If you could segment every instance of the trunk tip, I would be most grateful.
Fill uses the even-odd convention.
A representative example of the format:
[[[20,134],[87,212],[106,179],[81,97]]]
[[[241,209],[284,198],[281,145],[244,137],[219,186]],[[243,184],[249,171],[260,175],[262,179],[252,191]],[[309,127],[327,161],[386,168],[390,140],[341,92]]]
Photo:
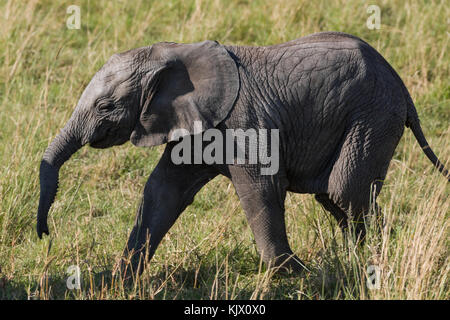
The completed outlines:
[[[47,223],[38,223],[37,226],[37,232],[39,239],[42,239],[42,235],[45,234],[49,235],[49,231],[48,228]]]

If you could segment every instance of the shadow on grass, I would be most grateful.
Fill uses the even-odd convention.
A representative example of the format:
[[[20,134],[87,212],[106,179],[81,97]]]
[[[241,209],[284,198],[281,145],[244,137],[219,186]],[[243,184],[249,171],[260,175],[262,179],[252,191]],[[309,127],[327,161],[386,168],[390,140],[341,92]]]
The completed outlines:
[[[101,270],[81,271],[81,289],[68,290],[67,285],[68,275],[51,273],[47,276],[35,277],[21,277],[10,279],[0,278],[0,299],[163,299],[311,299],[330,299],[359,298],[361,294],[361,268],[356,265],[348,265],[340,257],[339,251],[343,249],[332,246],[327,249],[321,250],[315,254],[314,261],[307,265],[309,272],[299,275],[276,274],[271,276],[265,266],[260,264],[258,254],[247,248],[233,248],[227,252],[218,252],[214,250],[203,255],[193,255],[189,257],[190,261],[179,265],[157,262],[150,262],[138,282],[121,283],[119,278],[113,275],[113,266],[103,266]]]
[[[25,283],[12,281],[5,278],[1,278],[0,281],[0,300],[24,300],[28,298],[28,294],[26,285],[24,284]]]
[[[348,273],[351,269],[345,271],[337,270],[333,263],[310,268],[311,272],[300,275],[294,275],[278,274],[268,277],[264,269],[259,274],[257,265],[253,270],[245,269],[240,272],[232,267],[227,270],[217,270],[217,265],[204,263],[197,267],[160,270],[153,274],[146,274],[136,283],[119,284],[119,279],[108,270],[95,273],[91,273],[91,277],[83,277],[81,284],[81,290],[69,290],[66,285],[67,276],[50,276],[44,280],[28,282],[20,280],[14,280],[3,282],[0,291],[0,300],[52,299],[153,299],[157,300],[166,299],[170,300],[175,299],[276,299],[342,299],[350,294],[357,299],[357,292],[352,293],[352,286],[348,284]]]
[[[256,264],[253,268],[235,268],[231,266],[227,269],[218,269],[216,264],[203,263],[199,266],[194,268],[180,269],[168,275],[166,271],[161,271],[156,274],[153,279],[155,282],[163,286],[162,290],[156,294],[155,299],[217,299],[221,300],[226,299],[290,299],[286,294],[296,290],[296,277],[276,276],[272,278],[268,279],[264,269],[260,273]]]

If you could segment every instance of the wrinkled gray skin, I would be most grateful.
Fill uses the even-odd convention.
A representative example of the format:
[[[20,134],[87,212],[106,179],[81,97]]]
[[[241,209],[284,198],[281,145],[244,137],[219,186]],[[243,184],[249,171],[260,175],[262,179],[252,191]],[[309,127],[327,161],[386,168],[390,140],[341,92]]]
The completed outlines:
[[[263,47],[224,46],[212,41],[190,44],[160,43],[114,55],[93,78],[83,93],[71,118],[45,152],[40,169],[41,192],[38,213],[37,230],[39,237],[48,232],[47,215],[57,191],[59,167],[77,150],[88,143],[95,148],[105,148],[131,141],[134,145],[146,147],[167,143],[165,151],[146,184],[134,227],[123,256],[131,256],[133,275],[142,271],[141,256],[151,258],[161,240],[183,210],[192,202],[195,195],[208,181],[221,174],[231,179],[255,237],[257,247],[264,261],[296,271],[302,271],[302,263],[291,251],[286,234],[284,216],[284,203],[286,191],[315,194],[316,199],[335,217],[342,228],[353,225],[359,236],[364,237],[364,217],[370,211],[371,195],[376,197],[380,191],[391,159],[405,126],[410,127],[425,153],[439,170],[448,178],[448,174],[429,147],[423,135],[415,108],[408,92],[400,78],[385,60],[369,45],[356,37],[342,33],[329,32],[312,35],[278,45]],[[176,128],[186,128],[192,133],[194,120],[202,121],[204,129],[215,127],[220,130],[257,128],[280,129],[280,169],[274,176],[260,174],[260,165],[239,165],[173,164],[169,155],[176,142],[170,140],[170,135]]]

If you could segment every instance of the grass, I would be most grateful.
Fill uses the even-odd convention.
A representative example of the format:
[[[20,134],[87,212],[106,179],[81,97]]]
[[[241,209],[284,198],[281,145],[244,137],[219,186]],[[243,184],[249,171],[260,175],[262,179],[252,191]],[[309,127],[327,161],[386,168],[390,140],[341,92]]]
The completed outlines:
[[[379,201],[383,209],[384,228],[379,236],[370,228],[367,242],[361,250],[344,242],[336,224],[310,195],[289,194],[286,200],[288,236],[293,249],[308,265],[311,271],[302,277],[277,277],[261,266],[251,233],[233,188],[227,179],[219,177],[203,188],[164,239],[149,266],[134,287],[124,287],[110,276],[123,250],[145,182],[161,155],[163,148],[142,149],[129,144],[101,151],[83,147],[61,170],[60,190],[49,216],[51,236],[39,241],[35,232],[35,218],[39,196],[38,167],[44,150],[69,117],[83,89],[100,66],[114,53],[162,41],[191,42],[213,39],[225,44],[267,45],[283,42],[315,32],[333,30],[351,33],[368,41],[394,66],[412,94],[428,140],[442,161],[449,167],[450,142],[450,111],[448,6],[445,1],[374,1],[381,7],[381,30],[369,30],[366,26],[368,2],[364,1],[326,1],[214,0],[132,1],[23,1],[2,0],[0,7],[0,299],[379,299],[450,299],[449,210],[450,202],[448,182],[433,169],[410,132],[406,130],[389,169],[388,177]],[[66,29],[66,8],[73,3],[81,6],[81,30]],[[67,270],[70,265],[80,265],[82,280],[80,291],[66,289]],[[366,284],[368,265],[377,265],[381,272],[379,289],[369,290]]]

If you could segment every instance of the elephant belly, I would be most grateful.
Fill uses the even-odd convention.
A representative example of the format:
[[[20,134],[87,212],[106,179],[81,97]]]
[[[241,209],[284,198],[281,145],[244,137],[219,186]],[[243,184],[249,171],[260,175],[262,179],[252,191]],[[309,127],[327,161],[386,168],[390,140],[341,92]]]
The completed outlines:
[[[311,132],[308,136],[298,139],[289,144],[294,146],[287,150],[286,157],[289,159],[285,162],[289,185],[289,191],[300,193],[308,193],[313,194],[326,193],[328,188],[328,179],[334,164],[338,157],[344,138],[345,133],[344,128],[330,128],[332,127]]]

